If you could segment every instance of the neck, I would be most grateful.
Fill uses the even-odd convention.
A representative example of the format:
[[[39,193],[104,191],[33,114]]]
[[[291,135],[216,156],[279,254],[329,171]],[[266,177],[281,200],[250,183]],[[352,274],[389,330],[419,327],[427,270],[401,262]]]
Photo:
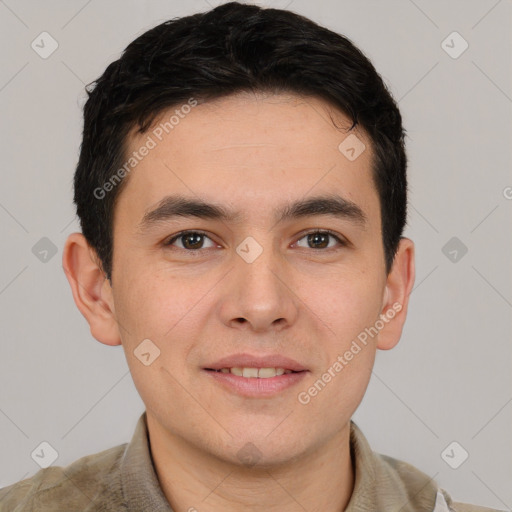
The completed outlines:
[[[341,512],[346,508],[354,487],[354,470],[350,453],[350,424],[346,425],[340,432],[313,451],[297,456],[285,463],[263,466],[245,467],[221,459],[194,446],[164,429],[148,415],[148,427],[152,454],[156,472],[164,494],[175,512],[195,511],[200,512],[204,510],[229,512],[249,509],[256,512],[289,512],[304,511]]]

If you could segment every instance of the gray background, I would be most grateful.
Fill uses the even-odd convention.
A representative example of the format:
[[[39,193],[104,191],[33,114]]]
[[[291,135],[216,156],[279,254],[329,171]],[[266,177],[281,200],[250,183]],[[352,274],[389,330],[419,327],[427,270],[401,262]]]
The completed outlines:
[[[456,499],[502,509],[512,507],[512,437],[511,334],[512,285],[511,65],[512,2],[508,0],[453,1],[399,0],[394,1],[268,0],[256,3],[293,10],[348,36],[369,56],[399,102],[408,134],[410,214],[406,235],[416,241],[417,276],[404,335],[395,350],[379,352],[367,394],[354,417],[375,450],[410,462],[434,478]],[[26,1],[0,0],[0,24],[2,63],[0,70],[1,148],[0,226],[2,231],[0,298],[2,334],[0,365],[0,487],[30,476],[40,469],[29,454],[43,441],[49,442],[60,454],[54,465],[65,465],[85,455],[128,441],[144,406],[132,383],[121,347],[107,347],[95,341],[75,305],[60,262],[66,235],[78,229],[72,203],[72,178],[80,144],[84,85],[94,80],[136,35],[167,19],[205,10],[221,1],[101,1]],[[455,440],[470,454],[468,460],[453,470],[440,455]],[[44,60],[30,46],[46,30],[60,45],[53,54]],[[455,30],[470,44],[458,58],[451,58],[441,44]],[[48,241],[36,243],[45,236],[56,246],[56,255],[41,253]],[[447,39],[454,52],[461,48],[460,41]],[[457,447],[450,460],[457,462],[461,452]],[[458,238],[446,248],[442,249],[453,236]]]

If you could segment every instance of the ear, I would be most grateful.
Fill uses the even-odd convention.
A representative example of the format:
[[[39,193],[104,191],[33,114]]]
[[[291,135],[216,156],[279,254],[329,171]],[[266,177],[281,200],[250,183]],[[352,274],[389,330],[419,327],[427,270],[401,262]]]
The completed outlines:
[[[107,345],[121,345],[121,340],[116,319],[111,285],[103,271],[97,254],[81,233],[74,233],[68,236],[63,252],[62,262],[64,271],[71,287],[74,300],[78,308],[89,324],[92,336],[99,341]]]
[[[395,256],[392,268],[387,278],[383,299],[383,307],[381,313],[381,319],[383,315],[384,326],[379,332],[377,344],[377,348],[383,350],[388,350],[394,347],[400,339],[407,314],[409,299],[414,283],[415,277],[414,244],[409,238],[401,238],[397,252]]]

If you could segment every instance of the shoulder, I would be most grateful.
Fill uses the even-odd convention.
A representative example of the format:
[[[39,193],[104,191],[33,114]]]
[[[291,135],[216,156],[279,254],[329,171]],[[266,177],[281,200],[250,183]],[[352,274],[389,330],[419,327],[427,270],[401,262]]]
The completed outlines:
[[[498,509],[494,509],[468,504],[456,502],[452,502],[452,510],[455,512],[505,512],[503,511],[499,511]]]
[[[466,503],[458,502],[454,502],[448,492],[443,489],[439,489],[438,495],[438,499],[436,502],[436,506],[440,506],[439,507],[440,512],[444,512],[445,508],[447,512],[505,512],[496,509],[474,505]],[[437,512],[436,508],[433,512]]]
[[[39,470],[34,476],[0,489],[0,512],[56,512],[65,509],[72,510],[94,511],[99,504],[97,500],[118,474],[119,465],[127,444],[123,444],[94,454],[83,457],[65,467],[51,467]]]
[[[493,509],[465,503],[458,502],[454,502],[449,494],[445,489],[439,488],[437,493],[437,497],[435,505],[433,512],[504,512],[497,509]]]
[[[378,454],[379,458],[390,468],[395,475],[396,479],[400,486],[403,486],[403,492],[407,497],[412,509],[415,510],[432,510],[432,512],[504,512],[499,510],[460,502],[454,501],[448,492],[437,485],[433,479],[417,468],[404,461],[396,459],[386,455]],[[432,500],[429,496],[434,498],[432,505]]]
[[[436,481],[421,470],[406,462],[384,454],[373,451],[364,435],[355,422],[351,419],[351,451],[355,465],[356,478],[353,493],[347,511],[366,510],[398,510],[406,512],[500,512],[499,510],[453,501],[450,495],[438,485]]]

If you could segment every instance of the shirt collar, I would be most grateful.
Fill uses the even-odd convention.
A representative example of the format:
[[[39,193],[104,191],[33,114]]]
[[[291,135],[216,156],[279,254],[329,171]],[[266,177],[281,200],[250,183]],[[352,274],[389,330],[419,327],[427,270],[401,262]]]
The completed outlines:
[[[145,411],[138,420],[132,439],[126,449],[121,462],[121,480],[124,499],[129,512],[153,511],[158,512],[173,512],[160,486],[151,455]]]
[[[355,479],[353,491],[345,512],[379,511],[422,512],[433,512],[435,505],[438,487],[432,478],[410,464],[385,455],[378,454],[372,450],[367,440],[355,422],[350,421],[350,448],[352,456],[355,461]]]
[[[355,467],[354,488],[345,512],[389,511],[412,512],[430,512],[434,509],[438,487],[432,479],[409,464],[372,451],[368,442],[357,425],[351,420],[350,425],[350,451]],[[157,512],[173,512],[160,486],[151,455],[145,411],[138,421],[134,434],[123,455],[121,462],[121,478],[123,495],[129,511],[138,512],[149,510]]]

